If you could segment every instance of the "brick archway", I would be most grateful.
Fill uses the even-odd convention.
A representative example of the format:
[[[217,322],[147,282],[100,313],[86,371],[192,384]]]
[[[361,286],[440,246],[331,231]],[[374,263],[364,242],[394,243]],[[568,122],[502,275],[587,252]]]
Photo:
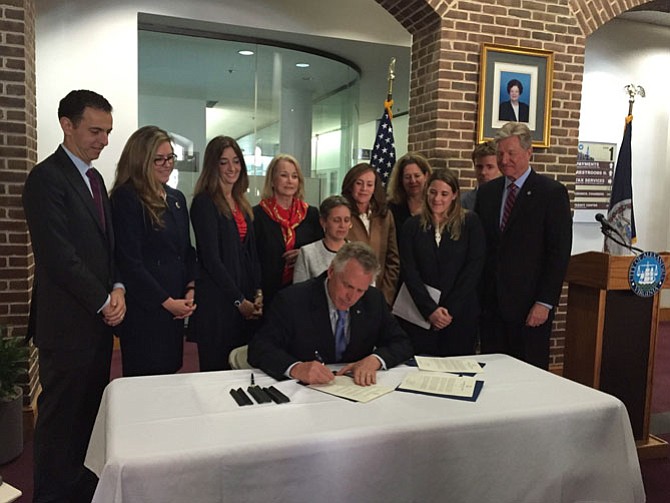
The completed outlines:
[[[494,2],[481,0],[375,0],[412,34],[408,149],[424,153],[435,167],[447,167],[458,170],[464,189],[472,185],[470,154],[476,140],[481,44],[491,43],[554,51],[554,68],[550,147],[536,150],[533,159],[533,168],[561,180],[573,194],[578,140],[586,38],[604,24],[625,11],[649,2],[649,0],[572,0],[560,3],[550,0],[501,0]],[[552,367],[562,366],[565,324],[565,294],[555,320],[552,341]]]

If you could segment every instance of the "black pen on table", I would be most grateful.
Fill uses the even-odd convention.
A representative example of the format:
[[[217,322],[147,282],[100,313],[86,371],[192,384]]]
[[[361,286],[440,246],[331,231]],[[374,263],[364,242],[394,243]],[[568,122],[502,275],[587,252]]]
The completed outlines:
[[[251,374],[251,386],[254,386],[255,384],[255,379],[253,371]]]

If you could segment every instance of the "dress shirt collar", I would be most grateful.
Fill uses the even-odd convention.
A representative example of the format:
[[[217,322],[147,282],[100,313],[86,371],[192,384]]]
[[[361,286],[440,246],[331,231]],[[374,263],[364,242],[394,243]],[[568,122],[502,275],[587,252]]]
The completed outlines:
[[[507,189],[508,188],[510,184],[514,183],[517,187],[517,189],[521,189],[531,172],[531,167],[529,166],[527,170],[519,177],[514,181],[512,181],[505,177],[505,187],[503,188]],[[505,192],[506,194],[506,189]]]

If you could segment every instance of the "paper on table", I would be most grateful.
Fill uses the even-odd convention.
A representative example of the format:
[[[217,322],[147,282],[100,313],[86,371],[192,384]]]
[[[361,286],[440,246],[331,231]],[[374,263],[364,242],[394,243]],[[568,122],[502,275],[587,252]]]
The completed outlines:
[[[352,378],[345,376],[335,376],[334,380],[330,383],[326,384],[322,384],[308,385],[309,388],[336,396],[359,402],[366,403],[370,401],[393,391],[392,387],[378,385],[362,386],[355,384]]]
[[[476,379],[472,377],[460,377],[448,375],[436,374],[432,372],[423,372],[419,371],[410,373],[405,377],[399,387],[399,389],[424,393],[447,396],[466,397],[473,397],[475,390]]]
[[[475,374],[484,372],[484,370],[474,359],[448,358],[414,356],[419,369],[425,371],[439,372],[462,373]]]
[[[393,306],[392,313],[393,314],[413,324],[425,329],[430,329],[430,324],[419,311],[410,294],[405,283],[403,283],[399,291]],[[437,303],[439,300],[441,292],[433,287],[426,285],[425,286],[431,298]]]

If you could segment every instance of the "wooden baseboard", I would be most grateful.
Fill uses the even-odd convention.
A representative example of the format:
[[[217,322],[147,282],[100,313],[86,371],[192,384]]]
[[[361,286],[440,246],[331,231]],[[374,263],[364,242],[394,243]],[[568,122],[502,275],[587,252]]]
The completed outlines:
[[[23,430],[24,444],[27,442],[32,440],[34,435],[34,429],[37,417],[37,398],[41,391],[41,386],[38,386],[33,395],[33,398],[30,404],[23,407]]]
[[[638,456],[639,460],[648,459],[656,459],[668,457],[670,450],[668,443],[664,440],[653,435],[649,435],[648,441],[637,441],[636,444]]]
[[[670,321],[670,308],[660,308],[659,311],[659,321]]]

